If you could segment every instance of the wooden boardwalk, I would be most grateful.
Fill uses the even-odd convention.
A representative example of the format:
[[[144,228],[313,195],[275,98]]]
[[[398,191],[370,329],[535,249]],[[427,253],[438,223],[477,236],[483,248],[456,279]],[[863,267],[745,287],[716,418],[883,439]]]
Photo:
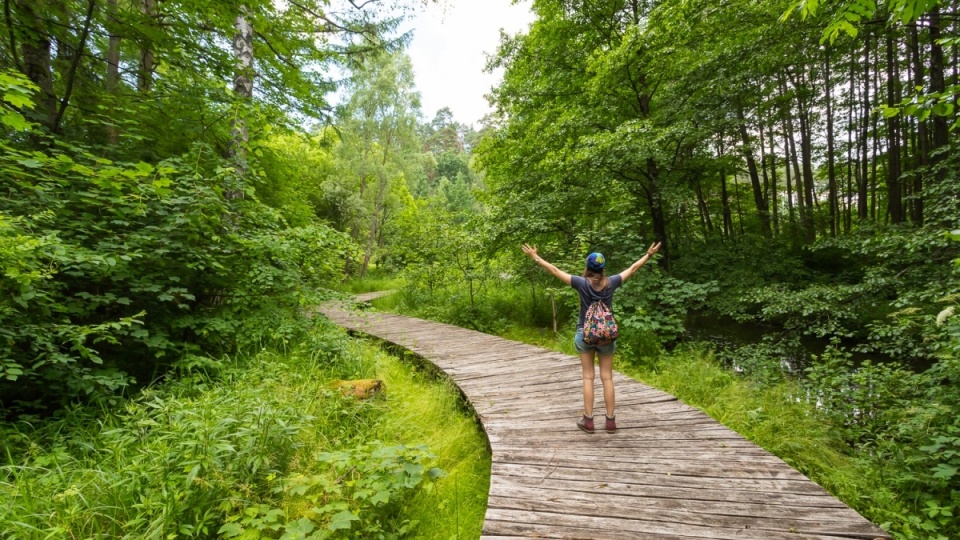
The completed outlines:
[[[701,412],[670,395],[616,373],[618,433],[610,435],[600,429],[590,436],[574,425],[582,410],[580,367],[575,357],[449,325],[383,313],[350,311],[329,303],[319,310],[339,325],[396,344],[435,364],[452,378],[476,409],[492,448],[491,482],[482,540],[533,538],[598,540],[637,539],[875,539],[891,537],[787,464]],[[598,387],[596,412],[603,418],[602,394]]]

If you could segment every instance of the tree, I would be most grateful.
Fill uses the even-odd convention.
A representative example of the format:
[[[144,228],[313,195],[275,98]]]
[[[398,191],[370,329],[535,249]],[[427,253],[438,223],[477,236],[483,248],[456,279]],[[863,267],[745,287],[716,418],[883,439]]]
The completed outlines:
[[[416,135],[419,95],[415,89],[412,67],[408,57],[399,53],[389,53],[374,57],[356,67],[347,87],[350,96],[347,102],[338,109],[338,125],[342,135],[339,151],[339,161],[345,174],[351,176],[359,197],[364,205],[363,214],[351,217],[351,236],[364,247],[364,255],[360,265],[359,274],[364,276],[371,259],[384,244],[383,233],[386,222],[399,201],[395,195],[407,192],[407,173],[412,165],[410,157],[419,153],[419,141]]]

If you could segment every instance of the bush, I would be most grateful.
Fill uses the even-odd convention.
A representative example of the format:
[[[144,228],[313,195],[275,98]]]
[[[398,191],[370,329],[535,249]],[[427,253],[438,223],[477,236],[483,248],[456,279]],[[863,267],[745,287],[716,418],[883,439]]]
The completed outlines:
[[[148,382],[185,354],[218,354],[265,343],[290,341],[302,329],[275,324],[303,306],[306,293],[331,282],[342,270],[337,262],[354,249],[347,237],[321,224],[287,228],[278,212],[249,197],[228,203],[222,191],[238,182],[235,171],[213,156],[212,149],[197,144],[189,155],[165,160],[157,164],[114,162],[97,156],[84,147],[59,143],[42,152],[20,150],[0,141],[0,188],[8,195],[0,200],[0,337],[0,407],[52,405],[77,396],[116,392],[137,380]]]

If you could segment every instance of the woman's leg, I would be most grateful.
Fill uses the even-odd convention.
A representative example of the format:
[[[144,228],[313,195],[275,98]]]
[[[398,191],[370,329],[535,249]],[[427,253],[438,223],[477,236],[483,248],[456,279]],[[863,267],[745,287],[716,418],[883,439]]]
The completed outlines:
[[[603,387],[603,394],[607,417],[613,418],[615,413],[615,393],[613,379],[613,372],[612,368],[613,362],[613,354],[599,356],[600,375]],[[593,396],[592,393],[592,379],[591,382],[591,405]],[[593,373],[592,362],[591,360],[591,379]]]
[[[583,393],[584,411],[587,417],[593,417],[594,395],[594,388],[595,376],[594,359],[595,351],[583,352],[579,354],[581,361],[583,385]]]

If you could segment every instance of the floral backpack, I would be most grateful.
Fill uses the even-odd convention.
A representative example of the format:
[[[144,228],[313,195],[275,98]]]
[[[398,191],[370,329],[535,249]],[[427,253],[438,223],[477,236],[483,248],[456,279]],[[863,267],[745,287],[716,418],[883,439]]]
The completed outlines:
[[[585,315],[583,331],[584,335],[583,339],[586,344],[593,345],[605,345],[612,342],[618,338],[619,332],[618,326],[611,311],[602,301],[598,300],[589,305]]]

